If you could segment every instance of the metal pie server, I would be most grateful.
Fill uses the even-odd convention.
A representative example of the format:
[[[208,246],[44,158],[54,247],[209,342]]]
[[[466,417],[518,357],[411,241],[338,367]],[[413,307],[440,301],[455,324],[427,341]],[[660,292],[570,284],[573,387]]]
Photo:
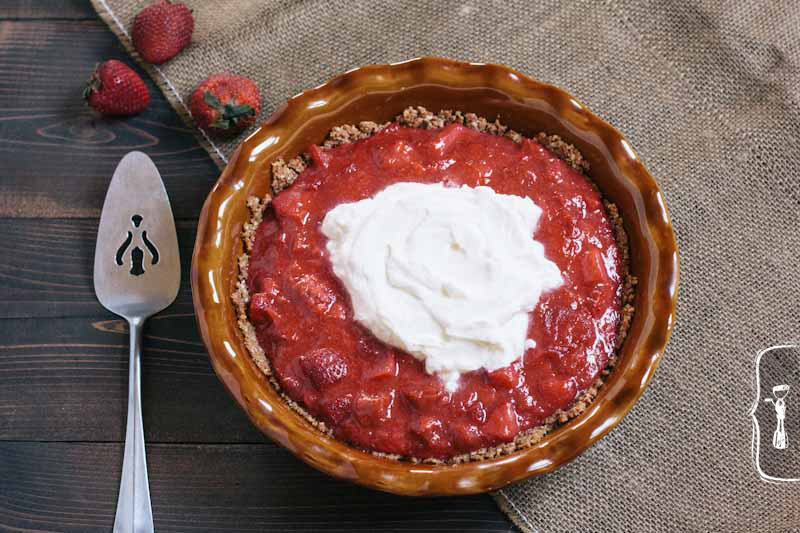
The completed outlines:
[[[141,409],[141,337],[145,320],[174,301],[180,286],[180,264],[176,229],[169,201],[159,173],[151,159],[142,152],[130,152],[122,159],[115,170],[105,200],[99,225],[94,264],[94,285],[97,298],[104,307],[129,321],[130,338],[129,385],[127,424],[122,475],[113,531],[117,533],[145,533],[154,531],[148,483]]]

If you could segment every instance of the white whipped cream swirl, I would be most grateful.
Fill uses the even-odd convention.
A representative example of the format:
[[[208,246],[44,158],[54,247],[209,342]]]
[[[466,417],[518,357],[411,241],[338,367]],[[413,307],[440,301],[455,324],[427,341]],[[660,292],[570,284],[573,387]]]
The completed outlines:
[[[490,371],[512,364],[532,343],[526,340],[530,312],[534,309],[543,292],[559,287],[562,281],[557,265],[545,257],[543,245],[532,238],[542,211],[531,199],[512,195],[497,194],[489,187],[447,187],[441,184],[395,183],[371,198],[338,206],[328,212],[321,226],[335,273],[349,292],[356,319],[381,340],[405,351],[424,362],[426,371],[439,376],[449,390],[456,390],[460,373],[484,368]]]

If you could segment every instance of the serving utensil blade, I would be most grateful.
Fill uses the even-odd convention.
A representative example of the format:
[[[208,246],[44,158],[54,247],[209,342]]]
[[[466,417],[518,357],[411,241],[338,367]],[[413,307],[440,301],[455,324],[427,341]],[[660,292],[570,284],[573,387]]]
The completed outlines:
[[[176,230],[168,197],[159,173],[151,159],[143,152],[130,152],[119,163],[112,178],[101,215],[94,261],[94,285],[97,296],[102,305],[111,311],[124,317],[139,316],[145,318],[167,307],[177,296],[180,283],[180,263]]]

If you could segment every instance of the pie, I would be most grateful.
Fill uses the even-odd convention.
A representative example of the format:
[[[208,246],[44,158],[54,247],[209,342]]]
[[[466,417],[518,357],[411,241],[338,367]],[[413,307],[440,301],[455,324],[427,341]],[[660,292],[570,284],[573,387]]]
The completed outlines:
[[[430,112],[419,107],[406,109],[392,124],[364,123],[334,127],[325,143],[290,161],[272,163],[272,197],[248,199],[253,218],[243,228],[245,252],[239,259],[240,278],[233,299],[239,314],[239,325],[252,358],[289,404],[321,431],[362,450],[402,460],[453,463],[496,457],[533,444],[553,428],[580,414],[595,396],[613,366],[632,318],[635,278],[629,275],[627,238],[616,206],[606,201],[591,180],[589,164],[575,148],[552,134],[526,138],[501,124],[461,111]],[[497,227],[475,222],[474,197],[521,207],[521,215],[499,211]],[[520,243],[496,232],[527,217],[535,230]],[[528,294],[543,271],[528,268],[538,263],[555,272],[557,283],[544,284],[541,293]],[[463,269],[443,254],[460,254],[462,241],[482,252],[470,255]],[[434,249],[436,231],[453,242],[453,251]],[[401,292],[381,294],[368,276],[387,276],[381,289]],[[492,365],[466,357],[473,348],[476,354],[490,353]],[[352,240],[368,232],[372,241],[336,241],[338,231]],[[496,318],[502,323],[505,338],[488,322]],[[511,358],[497,362],[501,344]],[[425,206],[426,193],[443,197]],[[438,204],[451,215],[436,218]],[[448,204],[457,193],[466,204]],[[525,256],[537,246],[541,257]],[[400,199],[391,204],[389,192],[396,192]],[[401,226],[414,235],[397,234]],[[413,240],[410,250],[397,250]]]

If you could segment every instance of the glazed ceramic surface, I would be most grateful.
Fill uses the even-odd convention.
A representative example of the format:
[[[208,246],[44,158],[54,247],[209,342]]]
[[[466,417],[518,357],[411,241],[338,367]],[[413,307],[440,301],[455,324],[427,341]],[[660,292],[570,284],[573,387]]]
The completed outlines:
[[[191,277],[194,305],[200,330],[216,373],[253,422],[262,431],[309,464],[329,474],[380,490],[409,495],[446,495],[484,492],[554,469],[571,460],[611,430],[634,405],[655,372],[673,326],[678,280],[678,252],[664,197],[626,138],[561,89],[533,80],[505,66],[463,63],[445,59],[423,58],[398,64],[369,66],[346,73],[321,86],[293,97],[239,147],[208,197],[201,214],[193,257]],[[245,200],[250,196],[265,197],[270,189],[270,163],[278,158],[289,159],[322,142],[331,127],[363,121],[388,122],[407,107],[419,105],[435,112],[444,109],[472,112],[491,120],[495,118],[524,135],[532,136],[541,131],[558,135],[576,146],[590,163],[592,178],[608,199],[619,206],[630,241],[631,273],[639,279],[635,303],[635,316],[617,364],[595,400],[581,415],[555,430],[533,446],[502,457],[455,465],[426,465],[381,458],[325,436],[287,406],[249,356],[237,325],[236,312],[230,298],[238,277],[237,258],[242,252],[241,229],[250,216]]]

